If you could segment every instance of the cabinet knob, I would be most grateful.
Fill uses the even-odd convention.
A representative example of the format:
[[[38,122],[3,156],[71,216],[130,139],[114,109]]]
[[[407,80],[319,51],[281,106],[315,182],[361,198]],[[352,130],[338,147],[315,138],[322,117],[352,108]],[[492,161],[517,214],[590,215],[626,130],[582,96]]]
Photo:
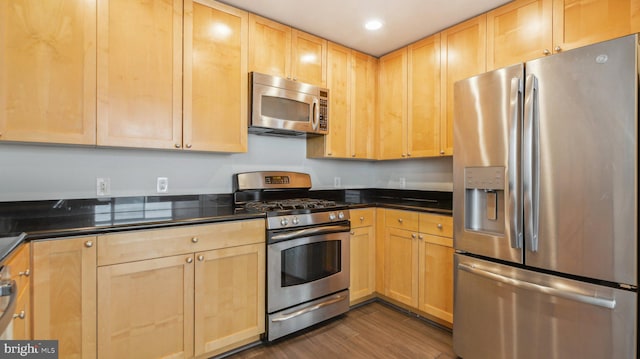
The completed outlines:
[[[186,144],[186,148],[190,149],[192,146],[191,144]]]
[[[407,153],[407,157],[410,157],[411,155],[411,153]]]
[[[350,156],[355,157],[356,157],[356,154],[355,153]]]
[[[419,236],[418,234],[418,238],[421,240],[425,239],[424,238],[424,236],[420,234]]]
[[[355,235],[355,232],[354,231],[350,231],[351,236],[352,235]]]
[[[398,218],[398,222],[402,224],[403,223],[403,219],[402,218]]]
[[[438,229],[442,229],[443,227],[444,226],[440,223],[438,223],[437,226]]]
[[[26,277],[30,276],[30,269],[27,269],[27,270],[19,272],[19,276],[26,276]]]
[[[558,45],[556,45],[554,49],[555,52],[561,52],[562,50],[562,48]]]
[[[444,155],[445,153],[444,149],[443,151],[442,149],[440,152],[441,155]]]
[[[176,143],[175,146],[175,148],[179,149],[180,147],[181,149],[181,145]]]
[[[188,257],[186,260],[186,263],[191,263],[193,262],[193,258],[192,257]]]
[[[84,243],[85,247],[90,248],[93,246],[93,241],[87,241]]]
[[[417,237],[415,233],[410,235],[412,236],[411,237],[414,239],[418,238]]]
[[[13,313],[13,318],[16,319],[24,319],[26,315],[25,311],[23,310],[18,313],[14,314]]]
[[[548,49],[544,49],[543,52],[544,55],[549,55],[551,53]]]
[[[191,240],[192,243],[196,243],[200,240],[196,237],[192,237]]]
[[[400,156],[405,157],[406,157],[406,154],[404,153]]]
[[[359,219],[362,223],[363,222],[365,218],[363,217],[365,216],[360,216]]]
[[[198,261],[202,261],[200,262],[204,261],[204,256],[202,255],[200,255],[197,257]]]

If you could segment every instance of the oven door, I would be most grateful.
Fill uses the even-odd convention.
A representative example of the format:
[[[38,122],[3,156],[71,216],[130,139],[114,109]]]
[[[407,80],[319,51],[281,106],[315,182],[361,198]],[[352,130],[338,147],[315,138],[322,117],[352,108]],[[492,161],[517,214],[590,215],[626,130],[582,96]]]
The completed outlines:
[[[349,234],[347,225],[347,231],[334,233],[307,236],[274,243],[267,246],[267,284],[268,288],[267,311],[271,313],[349,288]]]

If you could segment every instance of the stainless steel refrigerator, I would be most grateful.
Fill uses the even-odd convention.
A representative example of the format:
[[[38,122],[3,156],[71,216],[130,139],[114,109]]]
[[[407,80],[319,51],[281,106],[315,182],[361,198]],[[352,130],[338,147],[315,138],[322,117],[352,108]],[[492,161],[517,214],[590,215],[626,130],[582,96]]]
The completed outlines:
[[[638,54],[638,35],[632,35],[557,54],[476,76],[456,83],[454,89],[454,204],[455,288],[453,338],[455,354],[465,359],[495,358],[638,358],[637,184]]]

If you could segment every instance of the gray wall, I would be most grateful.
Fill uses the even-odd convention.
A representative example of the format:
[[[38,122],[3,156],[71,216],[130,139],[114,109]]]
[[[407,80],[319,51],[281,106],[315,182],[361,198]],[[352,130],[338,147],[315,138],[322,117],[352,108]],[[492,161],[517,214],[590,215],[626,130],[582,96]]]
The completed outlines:
[[[165,177],[169,179],[169,194],[228,193],[232,191],[231,178],[233,173],[260,170],[289,170],[310,173],[314,189],[334,188],[335,177],[340,177],[340,188],[358,188],[367,187],[426,189],[452,191],[452,158],[416,159],[401,161],[386,161],[314,160],[306,158],[306,144],[304,139],[249,135],[249,152],[241,154],[222,154],[156,150],[20,144],[0,144],[0,201],[85,198],[96,197],[96,177],[110,178],[112,196],[156,195],[156,177]]]

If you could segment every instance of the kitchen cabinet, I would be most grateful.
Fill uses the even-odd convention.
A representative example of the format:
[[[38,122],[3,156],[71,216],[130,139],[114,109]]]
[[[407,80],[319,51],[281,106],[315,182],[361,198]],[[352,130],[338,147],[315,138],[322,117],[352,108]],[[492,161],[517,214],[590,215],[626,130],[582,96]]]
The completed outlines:
[[[377,159],[390,159],[403,158],[407,156],[405,140],[407,129],[407,75],[408,71],[407,62],[407,48],[405,47],[384,56],[379,59],[379,86],[378,97],[379,113],[377,131]]]
[[[450,326],[453,322],[453,260],[452,221],[451,217],[414,212],[387,209],[384,214],[385,218],[384,225],[384,260],[386,264],[384,271],[384,295],[389,298],[407,306],[425,313],[431,318]]]
[[[553,0],[553,52],[563,51],[635,33],[640,32],[640,0],[594,0],[590,1],[578,0]]]
[[[133,356],[137,358],[166,356],[189,357],[205,357],[215,355],[258,340],[264,331],[265,305],[265,233],[264,220],[248,220],[144,231],[136,231],[105,235],[98,238],[98,356],[107,357]],[[151,343],[156,343],[153,349],[148,348]]]
[[[42,340],[58,340],[60,358],[96,358],[96,255],[95,236],[62,239],[40,240],[31,242],[32,257],[33,337]]]
[[[350,304],[352,305],[363,301],[372,297],[375,290],[375,254],[376,250],[375,243],[375,208],[360,209],[350,210],[351,223],[350,242]]]
[[[13,316],[13,320],[12,331],[10,339],[15,340],[27,340],[31,339],[31,325],[30,284],[30,246],[27,244],[21,244],[6,260],[4,264],[10,268],[10,279],[15,281],[18,289],[16,306]]]
[[[40,142],[89,145],[96,143],[96,49],[95,45],[96,29],[96,1],[74,0],[51,2],[29,2],[14,0],[5,0],[0,3],[0,76],[0,141]]]
[[[369,159],[373,158],[374,131],[375,125],[375,102],[377,75],[377,59],[342,46],[329,42],[327,60],[327,86],[330,91],[329,122],[329,133],[324,136],[307,137],[307,156],[311,158],[342,158]]]
[[[327,44],[326,40],[254,14],[249,14],[249,71],[255,71],[311,84],[322,87],[326,86],[326,68]]]
[[[97,81],[97,144],[103,146],[118,146],[156,148],[182,148],[182,26],[183,0],[156,2],[137,0],[110,0],[98,2],[98,16],[97,39],[98,48],[97,65],[98,74]]]
[[[453,86],[456,81],[486,72],[486,13],[444,30],[441,34],[441,113],[440,136],[440,155],[453,155],[453,111],[454,107]]]
[[[211,0],[186,0],[184,4],[184,74],[183,95],[184,99],[183,120],[183,148],[198,151],[247,152],[247,124],[248,78],[247,62],[248,44],[248,13]]]
[[[394,159],[416,157],[428,157],[440,155],[440,90],[441,86],[440,73],[440,35],[436,34],[412,44],[385,56],[380,59],[380,92],[379,102],[380,106],[378,159]]]
[[[492,70],[538,58],[549,54],[553,51],[552,28],[552,6],[553,0],[517,0],[487,13],[487,70]]]

